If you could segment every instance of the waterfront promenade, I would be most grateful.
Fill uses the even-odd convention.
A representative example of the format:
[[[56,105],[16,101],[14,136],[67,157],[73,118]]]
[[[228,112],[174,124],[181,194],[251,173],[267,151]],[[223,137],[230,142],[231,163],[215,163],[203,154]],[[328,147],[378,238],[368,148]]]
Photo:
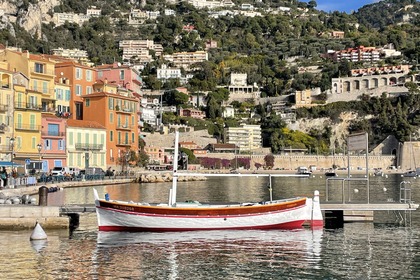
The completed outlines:
[[[60,206],[38,206],[39,196],[39,188],[45,186],[49,188],[54,187],[61,188],[80,187],[106,185],[125,184],[132,182],[136,178],[112,178],[110,179],[87,181],[68,181],[55,184],[51,183],[47,184],[41,183],[31,186],[23,186],[15,188],[6,188],[0,191],[0,197],[21,197],[24,195],[30,195],[36,198],[36,203],[32,205],[30,204],[4,204],[0,205],[0,230],[15,230],[30,229],[34,227],[36,222],[38,222],[46,229],[65,229],[70,227],[70,216],[64,215],[60,215]]]

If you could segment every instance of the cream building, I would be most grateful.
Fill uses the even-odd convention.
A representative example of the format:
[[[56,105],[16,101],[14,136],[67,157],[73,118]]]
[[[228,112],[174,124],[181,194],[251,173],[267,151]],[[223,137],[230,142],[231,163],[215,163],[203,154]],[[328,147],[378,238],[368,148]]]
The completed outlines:
[[[67,146],[67,162],[68,166],[77,167],[83,169],[87,167],[100,167],[106,170],[106,135],[107,131],[105,127],[96,122],[92,121],[75,120],[69,119],[67,122],[66,132]]]
[[[243,151],[251,152],[254,150],[262,148],[262,144],[261,127],[260,125],[243,125],[240,127],[230,127],[224,129],[224,143],[229,144],[234,144],[238,148],[240,152]]]

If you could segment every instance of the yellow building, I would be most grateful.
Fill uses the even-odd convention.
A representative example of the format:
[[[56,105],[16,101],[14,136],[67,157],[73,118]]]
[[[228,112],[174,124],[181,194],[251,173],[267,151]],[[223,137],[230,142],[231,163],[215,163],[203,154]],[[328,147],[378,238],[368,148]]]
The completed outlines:
[[[13,88],[12,84],[13,78],[13,72],[7,70],[7,63],[0,63],[0,161],[11,161],[11,153],[10,140],[13,136],[13,124],[12,120],[13,110]]]
[[[14,112],[13,117],[14,129],[13,133],[15,158],[18,160],[29,159],[38,159],[38,145],[41,144],[41,135],[40,131],[41,123],[41,112],[55,114],[56,109],[55,106],[54,86],[55,72],[55,61],[43,55],[32,55],[28,51],[20,52],[4,49],[0,51],[0,61],[4,61],[8,62],[8,70],[16,72],[14,88]]]

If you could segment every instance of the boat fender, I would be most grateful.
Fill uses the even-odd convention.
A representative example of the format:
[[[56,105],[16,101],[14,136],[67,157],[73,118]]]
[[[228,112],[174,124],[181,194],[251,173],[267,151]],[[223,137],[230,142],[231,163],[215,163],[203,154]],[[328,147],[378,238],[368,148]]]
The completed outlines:
[[[108,193],[105,193],[105,200],[108,201],[109,201],[110,198]]]

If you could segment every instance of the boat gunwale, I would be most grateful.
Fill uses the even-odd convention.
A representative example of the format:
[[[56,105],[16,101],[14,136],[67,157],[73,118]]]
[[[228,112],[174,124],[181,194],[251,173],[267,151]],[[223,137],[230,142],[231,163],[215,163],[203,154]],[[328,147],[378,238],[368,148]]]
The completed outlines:
[[[162,215],[191,216],[226,215],[238,215],[253,214],[273,212],[281,210],[284,211],[295,209],[306,205],[307,198],[288,199],[287,201],[276,202],[274,200],[272,204],[268,200],[268,204],[259,204],[236,206],[209,207],[207,206],[185,207],[174,207],[166,205],[164,206],[153,206],[123,203],[99,199],[99,204],[95,207],[107,210],[109,209],[133,213],[141,213]]]

